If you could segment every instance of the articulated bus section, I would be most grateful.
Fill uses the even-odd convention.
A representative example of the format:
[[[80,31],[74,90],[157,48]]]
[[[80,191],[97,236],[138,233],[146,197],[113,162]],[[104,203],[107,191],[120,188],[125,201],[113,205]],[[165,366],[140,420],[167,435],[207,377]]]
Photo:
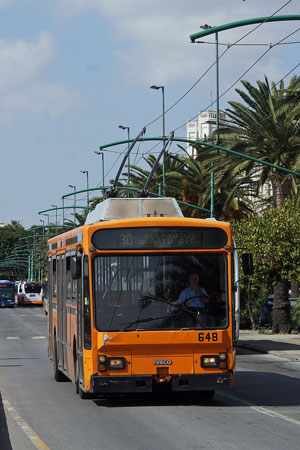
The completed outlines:
[[[238,332],[239,306],[237,283],[237,258],[229,224],[212,220],[191,219],[183,217],[174,199],[108,199],[98,206],[98,210],[89,214],[85,225],[48,240],[48,285],[49,303],[48,326],[48,354],[53,363],[54,378],[59,381],[67,377],[76,385],[76,391],[83,398],[90,395],[132,392],[152,392],[163,388],[172,391],[204,391],[210,396],[218,389],[233,389],[235,381],[235,344]]]

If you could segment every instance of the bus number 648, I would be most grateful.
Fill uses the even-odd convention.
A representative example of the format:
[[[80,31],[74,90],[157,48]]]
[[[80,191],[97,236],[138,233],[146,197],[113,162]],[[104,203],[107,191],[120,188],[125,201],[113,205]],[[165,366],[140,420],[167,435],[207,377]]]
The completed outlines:
[[[212,341],[213,342],[217,342],[218,340],[218,333],[214,332],[210,333],[211,332],[204,333],[206,332],[200,332],[199,335],[199,341],[202,342],[206,341],[208,342]]]

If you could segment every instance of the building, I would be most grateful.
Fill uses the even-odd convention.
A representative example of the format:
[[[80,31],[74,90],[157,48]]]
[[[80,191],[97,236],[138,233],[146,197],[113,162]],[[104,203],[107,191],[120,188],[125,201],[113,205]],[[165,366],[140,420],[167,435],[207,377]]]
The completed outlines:
[[[195,121],[191,121],[187,123],[187,139],[205,141],[212,138],[213,133],[216,129],[216,111],[206,110],[208,111],[202,112],[200,111]],[[257,203],[257,211],[261,211],[260,201],[258,199],[262,200],[266,200],[272,196],[272,189],[271,184],[268,180],[264,185],[259,188],[258,197],[252,196],[250,194],[249,198],[253,203]],[[196,150],[191,144],[187,144],[187,152],[192,158],[196,157]],[[256,187],[259,176],[259,171],[253,170],[253,183],[251,187],[254,189]],[[219,111],[219,126],[224,125],[226,119],[226,115],[223,111]]]
[[[205,141],[210,138],[211,138],[213,133],[216,129],[216,111],[206,110],[208,111],[202,112],[200,111],[196,120],[187,123],[187,139]],[[226,114],[219,110],[219,125],[225,122],[226,118]],[[195,157],[195,149],[188,143],[187,148],[188,153],[191,157]]]

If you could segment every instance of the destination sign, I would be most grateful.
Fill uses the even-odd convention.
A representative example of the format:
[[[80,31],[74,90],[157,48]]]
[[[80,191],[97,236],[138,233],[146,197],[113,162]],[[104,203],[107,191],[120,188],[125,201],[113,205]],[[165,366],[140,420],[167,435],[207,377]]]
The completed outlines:
[[[95,248],[101,250],[129,250],[152,249],[216,249],[223,248],[227,243],[228,237],[225,231],[219,228],[199,227],[134,227],[130,228],[100,229],[94,232],[92,239],[92,243]]]

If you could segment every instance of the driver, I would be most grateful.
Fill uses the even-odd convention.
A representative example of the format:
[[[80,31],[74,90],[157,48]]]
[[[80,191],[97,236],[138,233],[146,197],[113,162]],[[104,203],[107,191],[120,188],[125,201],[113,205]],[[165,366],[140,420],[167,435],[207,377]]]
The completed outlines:
[[[189,286],[181,292],[178,299],[178,303],[183,303],[185,306],[193,308],[204,309],[209,300],[208,293],[204,288],[199,286],[199,276],[197,272],[191,272],[188,278],[188,282]]]

